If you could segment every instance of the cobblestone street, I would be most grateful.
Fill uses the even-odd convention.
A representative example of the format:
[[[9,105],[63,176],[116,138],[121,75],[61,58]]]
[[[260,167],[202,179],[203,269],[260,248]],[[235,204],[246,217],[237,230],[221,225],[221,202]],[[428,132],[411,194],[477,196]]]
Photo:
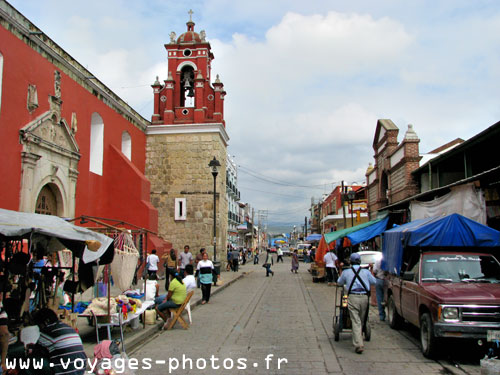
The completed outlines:
[[[193,323],[189,330],[183,330],[178,324],[173,330],[159,333],[130,356],[138,359],[151,358],[151,369],[137,370],[138,374],[177,374],[311,374],[318,375],[330,373],[339,374],[440,374],[451,373],[438,362],[426,359],[421,354],[416,339],[398,331],[391,330],[387,324],[379,322],[374,308],[371,309],[372,340],[365,343],[365,352],[361,355],[354,353],[349,332],[342,332],[339,343],[333,340],[332,325],[334,288],[321,284],[314,284],[305,264],[301,263],[298,275],[290,273],[289,259],[285,259],[285,264],[274,265],[275,277],[265,277],[265,270],[259,265],[247,265],[243,268],[248,274],[213,298],[208,305],[202,306],[193,311]],[[477,366],[471,366],[466,373],[479,373]],[[212,370],[212,363],[221,367]],[[184,370],[182,358],[186,358]]]

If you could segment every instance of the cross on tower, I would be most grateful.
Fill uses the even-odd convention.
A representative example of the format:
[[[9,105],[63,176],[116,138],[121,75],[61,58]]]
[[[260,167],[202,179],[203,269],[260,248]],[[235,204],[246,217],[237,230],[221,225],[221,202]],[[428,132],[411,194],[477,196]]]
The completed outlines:
[[[190,15],[190,20],[188,21],[192,22],[192,16],[193,12],[191,9],[188,11],[189,17]]]

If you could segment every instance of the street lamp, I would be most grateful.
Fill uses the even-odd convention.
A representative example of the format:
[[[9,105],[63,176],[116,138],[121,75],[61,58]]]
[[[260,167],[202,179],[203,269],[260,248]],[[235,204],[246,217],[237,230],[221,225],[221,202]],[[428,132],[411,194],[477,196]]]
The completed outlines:
[[[353,227],[353,201],[355,198],[356,193],[355,192],[354,190],[350,190],[347,194],[347,197],[350,202],[351,206],[351,227]]]
[[[210,162],[208,166],[212,169],[211,170],[213,177],[214,184],[213,195],[213,235],[214,257],[214,263],[216,260],[216,180],[220,166],[221,166],[220,162],[214,157]]]

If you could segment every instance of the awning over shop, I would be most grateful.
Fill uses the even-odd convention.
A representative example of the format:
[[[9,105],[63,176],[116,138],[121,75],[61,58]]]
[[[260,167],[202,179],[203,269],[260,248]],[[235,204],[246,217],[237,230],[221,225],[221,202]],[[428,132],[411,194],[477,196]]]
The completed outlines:
[[[316,241],[320,241],[322,237],[322,235],[320,234],[311,234],[306,237],[306,241],[312,241],[310,242]]]
[[[105,235],[90,230],[84,227],[76,226],[59,217],[55,216],[20,212],[2,209],[0,209],[0,234],[8,238],[30,238],[35,241],[41,237],[49,239],[55,239],[59,241],[58,248],[65,247],[77,253],[84,263],[89,263],[95,261],[103,256],[109,248],[113,253],[113,239]],[[94,251],[90,250],[87,245],[92,246],[86,241],[99,241],[93,243],[100,246]]]
[[[333,232],[327,233],[324,235],[326,243],[331,243],[336,240],[340,238],[347,237],[352,241],[351,237],[351,233],[357,232],[365,228],[374,227],[370,230],[367,230],[360,233],[359,236],[354,236],[355,240],[359,243],[368,240],[381,234],[386,228],[388,220],[388,217],[383,217],[356,226]],[[382,224],[378,224],[382,222]]]
[[[458,214],[451,214],[449,215],[420,219],[388,230],[383,233],[383,254],[382,269],[399,274],[401,268],[403,256],[403,247],[435,248],[450,247],[489,248],[500,246],[500,232],[463,216]]]
[[[371,225],[351,233],[346,236],[350,241],[353,246],[365,241],[367,241],[373,238],[378,236],[386,230],[389,219],[389,217],[385,217],[379,221],[374,223]]]

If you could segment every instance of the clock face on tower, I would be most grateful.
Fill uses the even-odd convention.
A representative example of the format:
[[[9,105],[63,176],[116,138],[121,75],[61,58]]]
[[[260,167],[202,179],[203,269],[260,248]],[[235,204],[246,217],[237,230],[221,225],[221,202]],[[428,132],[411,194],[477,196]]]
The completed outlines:
[[[160,98],[160,99],[163,103],[166,102],[167,99],[166,96],[162,95]]]
[[[214,99],[214,95],[210,94],[209,94],[207,98],[208,100],[212,101]]]

